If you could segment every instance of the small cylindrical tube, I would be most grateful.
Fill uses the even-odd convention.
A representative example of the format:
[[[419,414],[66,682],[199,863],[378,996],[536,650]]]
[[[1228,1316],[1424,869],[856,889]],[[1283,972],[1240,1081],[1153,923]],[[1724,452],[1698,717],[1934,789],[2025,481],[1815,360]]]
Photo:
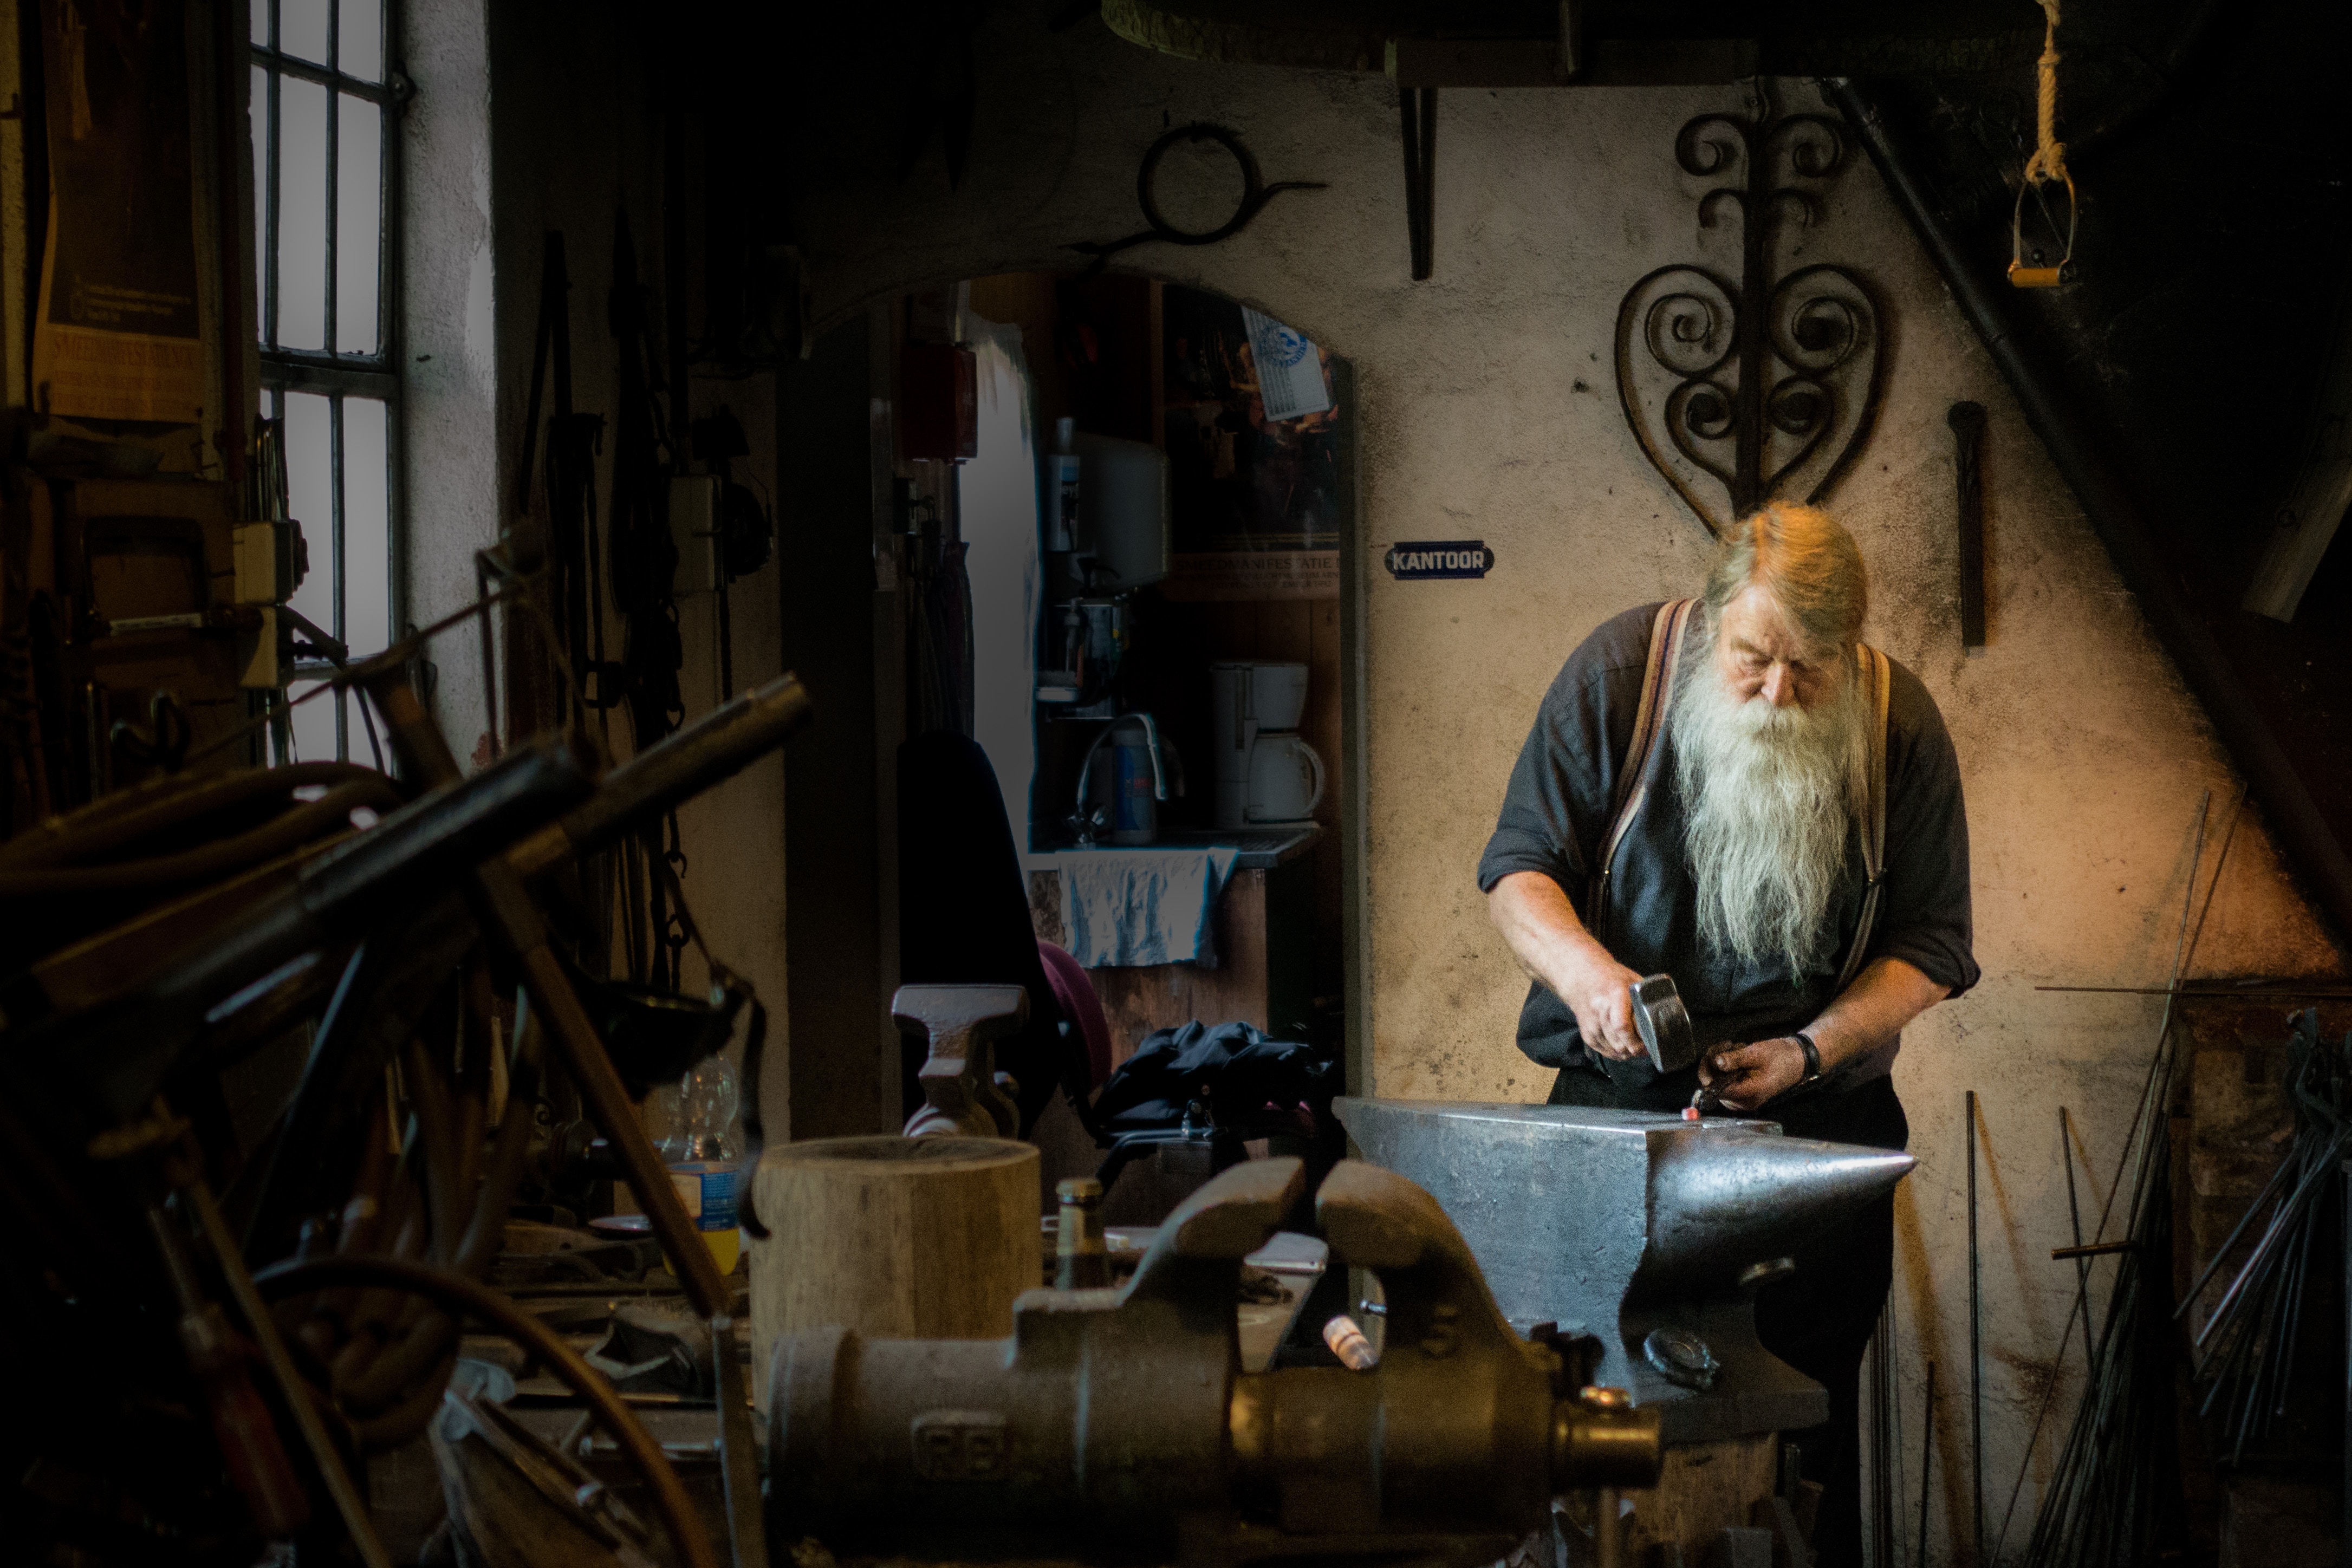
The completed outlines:
[[[1326,1343],[1337,1358],[1351,1371],[1362,1372],[1371,1369],[1377,1363],[1378,1357],[1365,1333],[1353,1318],[1345,1313],[1328,1319],[1322,1331]]]
[[[1092,1178],[1066,1178],[1056,1186],[1059,1206],[1055,1234],[1055,1288],[1065,1290],[1103,1287],[1111,1282],[1108,1250],[1100,1218],[1103,1189],[1100,1182]]]

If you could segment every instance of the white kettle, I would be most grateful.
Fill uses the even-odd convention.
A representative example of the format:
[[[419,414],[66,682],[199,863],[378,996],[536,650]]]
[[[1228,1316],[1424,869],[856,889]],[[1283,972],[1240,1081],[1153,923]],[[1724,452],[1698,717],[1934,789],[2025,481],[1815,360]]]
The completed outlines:
[[[1325,794],[1326,772],[1319,756],[1296,732],[1260,732],[1250,752],[1245,817],[1250,824],[1296,823],[1309,820]]]

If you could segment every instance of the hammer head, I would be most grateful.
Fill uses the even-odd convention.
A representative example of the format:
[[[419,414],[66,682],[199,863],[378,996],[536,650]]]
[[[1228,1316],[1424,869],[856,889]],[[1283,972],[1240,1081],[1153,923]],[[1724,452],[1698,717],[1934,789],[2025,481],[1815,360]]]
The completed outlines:
[[[1636,1027],[1654,1066],[1661,1074],[1676,1071],[1691,1065],[1697,1055],[1690,1019],[1671,977],[1663,973],[1645,977],[1631,988],[1632,1009]]]

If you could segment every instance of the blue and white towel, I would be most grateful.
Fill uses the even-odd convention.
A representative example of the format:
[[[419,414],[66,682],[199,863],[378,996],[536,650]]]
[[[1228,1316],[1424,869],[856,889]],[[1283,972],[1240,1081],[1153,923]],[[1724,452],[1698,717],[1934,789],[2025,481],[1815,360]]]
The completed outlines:
[[[1182,962],[1215,964],[1211,921],[1218,896],[1232,873],[1238,852],[1229,845],[1199,849],[1092,850],[1066,852],[1057,857],[1067,949],[1086,967],[1150,966]]]

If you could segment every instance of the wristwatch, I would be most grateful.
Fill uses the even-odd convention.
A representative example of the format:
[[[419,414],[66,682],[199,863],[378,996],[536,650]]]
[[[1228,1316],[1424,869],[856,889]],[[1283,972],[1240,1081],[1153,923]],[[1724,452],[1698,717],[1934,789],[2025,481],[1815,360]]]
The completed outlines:
[[[1805,1074],[1801,1080],[1801,1085],[1819,1082],[1822,1076],[1822,1070],[1819,1051],[1813,1040],[1806,1032],[1799,1031],[1791,1036],[1801,1046],[1805,1060]]]

